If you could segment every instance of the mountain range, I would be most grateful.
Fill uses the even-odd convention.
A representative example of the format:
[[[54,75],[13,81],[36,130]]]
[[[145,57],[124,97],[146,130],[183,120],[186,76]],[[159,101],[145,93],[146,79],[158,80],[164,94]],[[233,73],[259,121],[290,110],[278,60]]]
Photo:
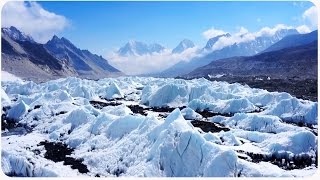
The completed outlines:
[[[232,38],[233,35],[227,33],[211,38],[202,49],[197,49],[200,55],[195,57],[188,61],[181,61],[160,73],[155,74],[151,76],[172,77],[180,76],[187,77],[204,77],[210,75],[228,74],[234,76],[257,75],[273,75],[280,78],[292,76],[303,73],[301,78],[314,78],[315,74],[316,51],[317,31],[305,34],[300,34],[294,29],[280,29],[272,35],[261,35],[251,40],[232,44],[215,50],[216,43],[224,38]],[[66,38],[54,36],[46,44],[41,44],[34,41],[32,37],[25,34],[14,27],[1,29],[2,37],[1,41],[2,45],[2,70],[3,70],[28,80],[39,82],[62,77],[73,76],[89,79],[97,79],[108,77],[120,76],[124,74],[114,67],[110,65],[106,59],[87,50],[81,50]],[[135,41],[130,41],[120,48],[117,52],[120,56],[137,56],[162,52],[167,49],[158,43],[151,44]],[[194,43],[190,40],[184,39],[170,52],[174,55],[195,47]],[[308,65],[310,72],[307,72]]]
[[[2,48],[2,70],[6,71],[13,74],[28,80],[39,82],[62,77],[73,76],[90,79],[98,79],[106,77],[111,77],[123,75],[119,70],[111,66],[106,59],[101,56],[94,54],[87,50],[82,50],[78,48],[65,38],[59,38],[55,36],[45,44],[41,44],[34,41],[32,37],[21,32],[15,27],[11,26],[10,28],[1,28],[2,38],[1,37]]]
[[[259,53],[266,49],[283,38],[289,35],[299,34],[296,29],[281,29],[277,31],[271,36],[267,35],[263,35],[255,38],[255,39],[230,45],[217,50],[211,50],[213,46],[216,44],[221,37],[230,38],[233,36],[229,34],[220,35],[209,39],[206,45],[202,50],[202,56],[198,57],[198,56],[194,58],[189,61],[181,61],[169,68],[158,74],[158,76],[165,77],[172,77],[184,75],[189,73],[197,68],[208,64],[212,61],[225,58],[237,56],[251,56]]]
[[[214,76],[219,75],[243,77],[254,76],[268,76],[280,79],[288,78],[309,79],[317,79],[317,59],[318,55],[317,40],[318,38],[317,31],[313,31],[313,32],[306,34],[289,35],[271,46],[263,52],[253,56],[240,56],[217,60],[213,61],[207,65],[198,68],[184,76],[189,78],[200,77],[205,77],[209,75]]]

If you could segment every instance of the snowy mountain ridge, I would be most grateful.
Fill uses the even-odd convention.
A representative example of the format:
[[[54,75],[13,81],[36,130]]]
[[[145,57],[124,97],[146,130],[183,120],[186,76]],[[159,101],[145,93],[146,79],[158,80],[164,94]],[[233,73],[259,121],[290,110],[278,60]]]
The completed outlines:
[[[26,33],[21,32],[16,28],[13,26],[12,26],[8,28],[4,27],[6,28],[1,28],[2,32],[3,33],[7,35],[14,40],[22,41],[26,41],[35,42],[31,36],[24,34]]]
[[[116,52],[121,56],[138,56],[155,53],[159,53],[165,49],[162,45],[155,43],[151,44],[147,44],[143,42],[135,41],[132,40],[127,43]]]
[[[234,35],[226,34],[217,36],[209,39],[206,45],[200,53],[202,56],[194,58],[188,61],[181,61],[160,73],[162,75],[165,77],[174,77],[184,75],[189,73],[199,67],[206,65],[215,60],[220,59],[227,58],[235,56],[251,56],[257,54],[261,52],[280,40],[284,37],[289,35],[298,34],[297,29],[280,29],[271,34],[259,34],[255,36],[245,37],[245,34],[239,35]],[[228,42],[228,44],[224,43]]]
[[[189,39],[185,39],[181,41],[172,51],[172,53],[181,53],[185,51],[187,49],[195,47],[194,43],[190,40]]]

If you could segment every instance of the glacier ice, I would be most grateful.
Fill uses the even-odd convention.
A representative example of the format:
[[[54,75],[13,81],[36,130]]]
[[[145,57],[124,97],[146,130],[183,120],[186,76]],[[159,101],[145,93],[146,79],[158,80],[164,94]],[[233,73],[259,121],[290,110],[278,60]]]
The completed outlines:
[[[32,131],[21,136],[13,134],[2,136],[2,149],[1,166],[4,172],[9,175],[34,176],[156,176],[209,176],[214,177],[231,176],[284,176],[310,175],[318,168],[310,166],[303,169],[285,170],[269,162],[262,162],[254,163],[240,158],[240,151],[265,154],[270,154],[282,152],[289,154],[314,156],[317,151],[317,146],[318,103],[299,99],[283,92],[269,92],[265,90],[252,88],[235,83],[231,84],[224,82],[209,81],[203,78],[190,80],[153,78],[147,77],[129,77],[107,78],[94,81],[70,77],[37,84],[32,82],[21,81],[11,82],[3,81],[1,93],[2,106],[8,106],[8,110],[1,112],[11,119],[27,126],[32,127]],[[74,150],[71,156],[76,159],[81,159],[90,171],[86,174],[81,174],[78,170],[64,165],[62,161],[56,163],[47,159],[42,155],[46,152],[43,147],[37,145],[44,140],[55,142],[61,142]],[[227,126],[231,131],[206,132],[192,125],[191,120],[211,121],[215,126]],[[139,105],[146,115],[139,114],[129,105]],[[92,100],[99,101],[105,103],[105,107],[97,108],[92,104]],[[212,117],[206,117],[201,115],[205,111],[217,114]],[[298,127],[299,123],[309,126]],[[33,152],[40,151],[38,155]]]
[[[20,121],[22,116],[29,110],[29,106],[23,101],[21,101],[21,102],[12,107],[8,112],[8,113],[7,117],[11,119],[16,122]]]

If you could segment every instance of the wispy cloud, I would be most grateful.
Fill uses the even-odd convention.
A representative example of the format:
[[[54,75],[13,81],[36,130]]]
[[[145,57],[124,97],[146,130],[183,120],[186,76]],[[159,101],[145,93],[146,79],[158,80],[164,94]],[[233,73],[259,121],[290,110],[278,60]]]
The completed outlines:
[[[44,43],[48,40],[55,34],[62,31],[69,25],[69,21],[63,16],[48,11],[41,7],[42,6],[35,2],[27,2],[18,1],[14,2],[8,2],[3,6],[2,13],[2,26],[5,27],[14,26],[25,33],[31,35],[36,42]]]
[[[224,31],[219,29],[216,29],[213,27],[207,30],[202,33],[203,37],[208,40],[208,39],[224,34],[228,33]]]
[[[249,32],[246,28],[242,27],[240,27],[239,31],[233,34],[229,37],[222,37],[213,45],[212,50],[219,50],[227,46],[234,45],[232,44],[239,43],[248,42],[254,40],[258,37],[265,36],[272,36],[278,31],[282,29],[291,29],[295,28],[291,26],[287,26],[283,24],[279,24],[273,27],[264,27],[259,30],[260,31],[254,32]]]
[[[108,54],[107,53],[108,60],[110,64],[124,72],[129,75],[134,75],[159,72],[168,68],[182,60],[186,60],[185,61],[189,60],[198,55],[198,49],[199,48],[196,47],[187,49],[186,50],[179,54],[172,53],[170,49],[166,49],[160,53],[147,54],[139,56],[127,56],[129,57],[119,56],[116,52],[112,52]]]

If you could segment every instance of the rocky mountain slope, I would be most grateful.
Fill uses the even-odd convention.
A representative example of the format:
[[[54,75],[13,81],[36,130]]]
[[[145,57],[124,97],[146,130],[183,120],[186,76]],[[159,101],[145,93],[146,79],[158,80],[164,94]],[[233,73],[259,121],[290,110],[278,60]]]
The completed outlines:
[[[310,79],[317,79],[317,57],[318,50],[317,45],[317,41],[315,41],[306,45],[282,49],[277,51],[268,52],[253,56],[247,57],[235,57],[224,59],[216,60],[205,66],[199,68],[184,76],[189,77],[199,77],[220,75],[233,76],[247,77],[252,76],[268,76],[272,78],[278,78],[282,79],[287,78]]]
[[[303,45],[308,44],[318,39],[318,32],[316,29],[315,31],[305,34],[296,34],[287,36],[282,39],[278,42],[274,44],[262,52],[267,52],[279,50],[285,48],[293,47]]]
[[[93,54],[86,50],[81,50],[75,47],[71,42],[64,38],[59,39],[58,37],[54,36],[53,39],[46,44],[41,44],[34,41],[33,38],[25,34],[14,27],[1,29],[2,36],[1,40],[2,46],[1,52],[2,60],[2,70],[6,71],[24,79],[39,82],[45,81],[62,77],[74,76],[84,78],[95,79],[112,76],[117,76],[122,74],[120,71],[109,65],[107,61],[100,56]]]

